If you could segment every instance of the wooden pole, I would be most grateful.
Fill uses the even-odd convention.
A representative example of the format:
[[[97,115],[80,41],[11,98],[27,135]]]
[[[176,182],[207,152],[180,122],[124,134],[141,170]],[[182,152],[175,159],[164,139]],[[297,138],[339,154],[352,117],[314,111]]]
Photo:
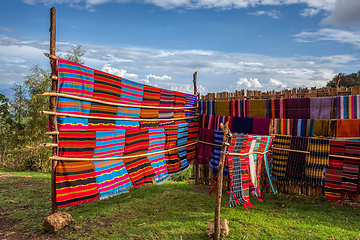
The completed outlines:
[[[195,185],[198,185],[199,183],[198,170],[199,172],[199,165],[194,162],[193,166],[193,170],[195,178]],[[197,95],[197,70],[193,75],[193,81],[194,91],[194,95]],[[198,102],[199,100],[199,95],[198,97]]]
[[[56,10],[53,6],[50,11],[50,54],[54,56],[56,55]],[[52,209],[52,213],[57,213],[56,192],[56,171],[57,161],[52,161],[51,184],[51,195]],[[50,125],[51,131],[57,131],[57,123],[56,116],[50,116]],[[49,110],[55,113],[56,109],[56,96],[52,96],[50,99]],[[52,77],[52,85],[51,92],[56,93],[58,88],[58,80]],[[52,72],[52,76],[56,76],[56,65],[52,64],[54,60],[50,60]],[[54,147],[53,150],[52,155],[56,157],[57,155],[57,147]],[[53,136],[53,143],[57,145],[57,136]]]
[[[231,136],[230,130],[229,130],[228,126],[229,122],[226,122],[225,126],[221,123],[220,122],[220,126],[224,133],[223,140],[222,149],[220,158],[220,162],[218,168],[217,190],[216,204],[215,217],[215,228],[214,239],[216,240],[220,240],[220,216],[221,200],[222,196],[223,178],[223,170],[225,158],[225,153],[227,152],[228,144],[226,144]]]
[[[340,74],[339,72],[338,77],[335,87],[336,92],[336,96],[338,96],[338,90],[339,84],[341,77],[341,72]]]

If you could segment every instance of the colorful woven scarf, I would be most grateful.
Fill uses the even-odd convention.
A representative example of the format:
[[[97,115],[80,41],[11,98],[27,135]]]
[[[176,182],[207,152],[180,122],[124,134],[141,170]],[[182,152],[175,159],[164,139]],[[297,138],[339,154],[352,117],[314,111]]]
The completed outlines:
[[[343,165],[344,163],[342,157],[337,157],[329,156],[329,165],[326,169],[325,176],[324,190],[325,194],[325,198],[330,200],[337,201],[341,200],[342,179],[343,171]],[[334,155],[343,156],[345,155],[345,141],[330,140],[330,155]]]
[[[125,145],[124,156],[133,156],[137,155],[146,154],[148,150],[149,144],[149,137],[148,130],[146,129],[136,129],[132,130],[126,130]]]
[[[199,123],[197,122],[189,122],[188,125],[188,136],[186,145],[191,144],[196,142],[198,137],[199,131]],[[187,159],[189,163],[189,164],[196,160],[197,145],[195,144],[194,145],[188,146],[186,147],[187,155]]]
[[[337,120],[336,133],[336,137],[356,137],[360,136],[360,120],[358,119],[339,119]]]
[[[211,155],[213,151],[213,146],[199,142],[197,148],[198,146],[197,155],[197,159],[196,163],[199,164],[201,164],[208,167],[211,156]],[[209,143],[213,143],[214,141],[214,130],[202,128],[199,128],[199,141],[201,141]]]
[[[64,207],[90,202],[94,200],[99,199],[99,195],[93,166],[92,162],[88,161],[59,161],[56,170],[56,200],[58,208]]]
[[[314,124],[314,137],[331,137],[332,130],[331,129],[331,119],[315,119]]]
[[[285,174],[285,179],[295,183],[303,183],[305,180],[306,155],[306,153],[296,152],[290,151],[288,154],[288,159]],[[308,151],[308,138],[304,137],[302,137],[292,136],[291,138],[290,145],[290,150]]]
[[[307,156],[306,161],[305,178],[305,182],[309,184],[319,185],[323,185],[323,180],[324,172],[326,167],[329,163],[329,153],[330,149],[329,140],[327,139],[310,138],[309,149],[310,154]]]
[[[102,199],[116,195],[125,192],[127,192],[129,187],[131,187],[131,181],[123,161],[93,161],[98,191],[100,195],[100,199]]]
[[[253,100],[248,100],[249,106],[249,117],[252,118],[266,118],[266,99],[251,99]]]
[[[249,207],[253,207],[253,205],[251,204],[249,195],[250,191],[250,183],[251,181],[248,169],[249,169],[249,158],[250,154],[245,156],[240,156],[241,171],[242,187],[242,195],[244,200],[243,205],[246,210]],[[252,148],[253,144],[252,137],[253,136],[245,135],[242,149],[241,149],[240,153],[249,153],[253,147]]]
[[[360,161],[357,159],[352,159],[344,158],[343,172],[342,179],[342,194],[353,196],[357,195],[358,193],[359,177],[359,165]],[[358,141],[345,141],[345,156],[354,157],[360,158],[360,142]]]
[[[310,98],[289,98],[287,99],[286,100],[286,105],[287,111],[286,118],[291,119],[309,119],[310,117]]]
[[[178,155],[178,151],[176,150],[171,150],[165,153],[165,154],[167,166],[169,174],[173,174],[179,172],[181,168],[181,163]],[[165,149],[177,148],[178,128],[178,124],[170,124],[172,125],[168,125],[164,126],[166,138]]]
[[[229,116],[230,114],[230,102],[227,100],[219,100],[215,101],[215,115],[224,116]]]
[[[93,96],[94,86],[94,70],[90,68],[84,66],[67,60],[62,59],[58,59],[58,64],[59,86],[59,92],[62,93],[91,98]]]
[[[160,101],[160,107],[168,107],[172,108],[174,105],[174,91],[170,91],[162,89],[161,88]],[[174,118],[174,113],[173,109],[159,109],[159,119],[172,119]],[[165,125],[174,123],[174,121],[172,120],[168,120],[170,121],[160,121],[159,124],[161,125]]]
[[[94,153],[96,138],[96,132],[59,132],[59,140],[58,144],[59,148],[59,157],[82,158],[92,158]]]
[[[155,87],[144,85],[144,90],[142,102],[142,105],[156,107],[159,107],[160,101],[160,89]],[[140,118],[145,119],[157,119],[159,116],[159,110],[156,108],[157,109],[151,108],[141,108],[140,113]],[[159,122],[140,122],[141,129],[142,128],[146,128],[155,127],[159,126]]]
[[[197,100],[198,100],[196,95],[188,94],[186,94],[185,107],[196,107],[197,105]],[[193,117],[197,115],[196,110],[196,108],[185,108],[185,116],[188,117]],[[198,121],[197,119],[187,119],[187,122],[193,122]]]
[[[313,119],[332,119],[333,107],[334,101],[334,97],[314,97],[310,98],[310,118]]]
[[[93,158],[103,158],[118,157],[122,157],[124,152],[125,140],[125,130],[119,130],[115,131],[97,131],[96,134],[96,142],[94,151]]]
[[[92,102],[91,104],[89,116],[101,117],[116,118],[117,116],[118,111],[118,107],[109,105]],[[89,119],[88,131],[108,131],[115,130],[117,129],[116,122],[115,120],[99,119]]]
[[[280,180],[284,180],[285,178],[285,172],[287,167],[288,155],[288,151],[285,150],[273,149],[272,158],[272,164],[271,175],[275,177],[276,179]],[[273,148],[289,149],[290,147],[291,136],[287,135],[275,135],[274,139],[273,140]]]
[[[154,170],[146,156],[142,156],[144,157],[127,158],[125,162],[126,168],[133,184],[134,188],[141,187],[139,186],[151,185],[153,184],[152,179],[155,175],[155,174]]]
[[[152,167],[153,167],[155,174],[154,178],[157,183],[158,184],[159,184],[165,181],[169,178],[168,170],[167,170],[165,154],[164,153],[161,153],[157,154],[152,154],[148,156],[147,157],[150,162]],[[148,130],[149,132],[149,143],[148,154],[163,151],[165,148],[165,140],[166,140],[164,128],[152,128]]]
[[[204,114],[211,115],[215,115],[215,105],[213,100],[206,101],[207,104],[206,105],[206,113]]]
[[[59,116],[57,117],[58,129],[60,131],[87,131],[88,129],[88,120],[87,118],[83,118],[65,117],[61,116],[60,118]]]
[[[103,72],[95,70],[94,71],[94,83],[93,98],[96,99],[108,102],[112,102],[116,103],[119,102],[120,98],[121,88],[122,84],[121,77],[119,77]]]

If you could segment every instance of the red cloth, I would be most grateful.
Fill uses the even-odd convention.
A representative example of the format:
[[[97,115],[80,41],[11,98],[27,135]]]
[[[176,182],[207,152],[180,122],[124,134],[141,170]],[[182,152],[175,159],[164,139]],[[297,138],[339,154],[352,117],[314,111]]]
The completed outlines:
[[[212,151],[213,151],[213,147],[214,146],[201,143],[199,143],[198,146],[197,157],[196,162],[197,164],[201,164],[208,167],[210,159]],[[214,130],[202,128],[199,128],[199,140],[202,141],[206,142],[213,143],[214,139]]]

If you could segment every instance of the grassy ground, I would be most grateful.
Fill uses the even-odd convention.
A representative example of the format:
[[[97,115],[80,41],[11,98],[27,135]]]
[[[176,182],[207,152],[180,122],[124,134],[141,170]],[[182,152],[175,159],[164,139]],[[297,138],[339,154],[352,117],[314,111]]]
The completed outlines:
[[[5,169],[0,169],[0,239],[182,239],[209,239],[205,233],[207,224],[214,216],[215,202],[215,196],[208,197],[209,187],[169,181],[163,184],[139,188],[115,197],[78,206],[60,209],[71,214],[75,221],[72,225],[65,227],[55,234],[46,233],[42,231],[42,220],[51,213],[50,192],[50,174],[21,172],[21,173],[10,172]],[[360,239],[360,206],[334,203],[320,198],[311,198],[295,196],[275,195],[268,194],[264,203],[259,202],[255,199],[250,199],[255,207],[248,210],[238,207],[230,209],[227,203],[229,199],[228,194],[224,193],[222,202],[221,217],[227,219],[230,223],[230,239]]]

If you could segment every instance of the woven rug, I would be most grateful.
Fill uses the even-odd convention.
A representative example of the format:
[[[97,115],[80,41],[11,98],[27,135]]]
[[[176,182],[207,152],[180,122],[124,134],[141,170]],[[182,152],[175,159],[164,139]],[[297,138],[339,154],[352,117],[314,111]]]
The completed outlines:
[[[122,193],[127,192],[129,187],[131,187],[131,181],[126,169],[125,164],[120,160],[118,161],[93,161],[96,180],[98,191],[100,195],[100,199],[102,199],[116,195]]]
[[[118,157],[122,157],[124,152],[125,140],[125,130],[119,130],[115,131],[97,131],[96,134],[96,142],[94,151],[93,158],[103,158]]]
[[[187,145],[193,143],[195,143],[197,140],[199,132],[199,123],[197,122],[189,122],[188,125],[188,132]],[[188,146],[186,147],[187,155],[187,159],[189,163],[189,164],[196,160],[197,144],[193,144],[195,145]]]
[[[343,165],[344,163],[342,158],[337,157],[329,156],[329,166],[326,168],[324,186],[325,198],[331,200],[335,201],[339,201],[342,199],[341,194],[342,185]],[[330,155],[336,155],[345,156],[345,141],[330,140]]]
[[[208,166],[213,169],[213,173],[216,174],[218,173],[218,165],[219,167],[221,153],[222,147],[214,146],[213,147],[213,151],[211,155],[210,161],[210,165]],[[218,145],[222,145],[223,141],[224,132],[222,131],[214,130],[214,138],[213,143]],[[223,170],[223,175],[225,176],[229,175],[229,170],[227,165]]]
[[[187,142],[188,132],[188,123],[181,123],[183,124],[178,124],[178,132],[177,143],[177,147],[185,146]],[[189,165],[187,158],[186,146],[178,149],[178,153],[181,165],[180,167],[180,171],[182,171],[186,169]]]
[[[59,88],[59,93],[62,93],[91,98],[93,96],[94,86],[94,70],[90,68],[84,66],[70,61],[58,58],[58,63]]]
[[[320,138],[327,137],[331,137],[332,130],[331,129],[331,119],[315,119],[314,122],[314,137],[318,137]]]
[[[355,196],[358,194],[359,176],[359,163],[360,163],[359,159],[352,159],[344,158],[343,172],[342,179],[342,194],[353,196]],[[360,158],[360,142],[358,141],[345,141],[345,156],[354,157]]]
[[[305,178],[305,182],[309,184],[319,185],[323,185],[323,178],[326,166],[328,166],[329,162],[329,158],[330,144],[328,139],[310,138],[309,149],[310,154],[307,156],[306,161]]]
[[[179,107],[183,109],[174,109],[174,118],[183,118],[185,117],[185,113],[184,109],[186,100],[186,93],[176,92],[174,94],[174,107],[178,108]]]
[[[121,88],[122,84],[121,77],[119,77],[103,72],[95,70],[94,71],[94,85],[93,98],[96,99],[108,102],[112,102],[116,103],[119,102],[120,98]]]
[[[181,164],[179,156],[177,150],[170,150],[165,153],[167,168],[170,175],[173,174],[179,173],[181,168]]]
[[[224,116],[229,116],[230,114],[230,102],[227,100],[216,100],[215,103],[215,115]]]
[[[173,108],[174,104],[174,91],[170,91],[162,89],[161,88],[160,101],[160,107],[168,107]],[[159,109],[159,119],[172,119],[174,118],[174,113],[173,109]],[[174,123],[174,121],[172,120],[168,120],[170,121],[159,121],[159,125],[165,125]]]
[[[359,119],[360,117],[360,95],[350,95],[348,96],[337,96],[336,99],[336,108],[337,118],[340,119]]]
[[[254,118],[266,118],[266,110],[267,112],[266,105],[266,99],[250,99],[252,100],[248,100],[249,106],[249,116],[247,117]]]
[[[334,102],[335,97],[314,97],[310,98],[310,118],[313,119],[332,119],[333,108]]]
[[[91,104],[89,116],[99,117],[112,118],[116,118],[118,113],[118,107],[109,105],[92,102]],[[88,130],[91,131],[108,131],[115,130],[117,129],[116,122],[115,120],[99,119],[88,119],[89,123]]]
[[[198,100],[196,95],[188,94],[186,94],[185,107],[196,107],[197,105],[197,100]],[[188,117],[194,117],[198,114],[196,112],[196,108],[186,108],[185,111],[185,116]],[[195,118],[193,119],[187,119],[187,122],[192,122],[199,121]]]
[[[56,170],[56,200],[58,208],[60,208],[75,205],[93,201],[94,200],[99,199],[99,195],[95,177],[94,168],[92,162],[88,161],[59,161]]]
[[[285,173],[287,165],[288,155],[288,151],[285,150],[273,149],[272,158],[272,164],[271,175],[275,177],[276,179],[280,180],[284,180],[285,176]],[[273,147],[276,148],[289,149],[290,147],[291,136],[287,135],[275,135],[275,136],[273,140]]]
[[[253,207],[253,206],[250,201],[250,195],[249,197],[250,189],[250,183],[251,181],[249,171],[248,172],[249,166],[249,158],[250,154],[245,156],[240,156],[241,171],[242,187],[242,193],[244,201],[243,205],[246,210],[249,207]],[[253,147],[254,146],[252,136],[250,135],[245,135],[242,149],[241,149],[240,153],[249,153]]]
[[[286,118],[291,119],[309,119],[310,117],[310,98],[287,98],[286,101]]]
[[[59,132],[59,140],[58,144],[59,148],[59,157],[80,158],[92,158],[94,153],[95,146],[96,140],[96,132],[72,132]]]
[[[133,130],[126,130],[125,139],[125,145],[124,156],[133,156],[147,153],[149,145],[149,137],[148,130],[146,129],[135,129]],[[128,160],[124,159],[124,163]]]
[[[336,137],[356,137],[360,136],[360,119],[339,119],[337,120],[336,133]]]
[[[306,153],[296,152],[290,151],[288,154],[288,159],[285,174],[285,179],[291,182],[298,183],[303,183],[305,180],[306,155]],[[308,143],[309,139],[305,137],[301,137],[293,136],[291,137],[290,146],[290,150],[308,151]]]
[[[159,107],[160,101],[160,88],[153,87],[145,85],[144,86],[142,104],[142,105],[146,106]],[[157,119],[159,116],[159,112],[157,108],[156,109],[150,108],[141,108],[140,113],[140,118],[145,119]],[[141,129],[142,128],[146,128],[155,127],[159,126],[159,122],[140,122]]]

